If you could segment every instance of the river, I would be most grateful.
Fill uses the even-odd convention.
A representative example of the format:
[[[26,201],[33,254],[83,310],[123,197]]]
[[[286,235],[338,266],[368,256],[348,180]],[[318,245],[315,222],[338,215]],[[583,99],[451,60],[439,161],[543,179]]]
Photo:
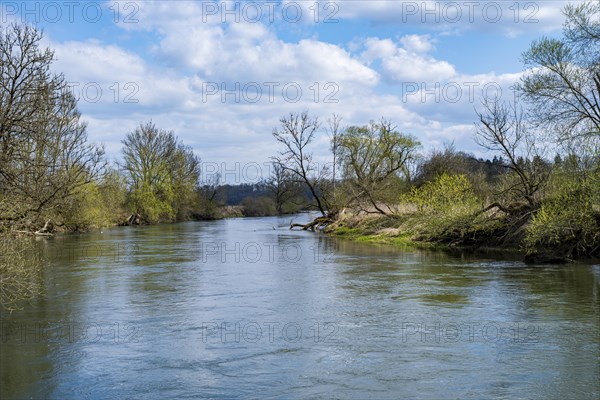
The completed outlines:
[[[43,273],[44,294],[17,311],[1,313],[1,399],[164,399],[168,398],[395,399],[600,399],[600,265],[584,264],[527,266],[514,257],[429,251],[356,243],[307,232],[287,230],[291,217],[271,217],[108,229],[82,235],[65,235],[38,243],[49,262]]]

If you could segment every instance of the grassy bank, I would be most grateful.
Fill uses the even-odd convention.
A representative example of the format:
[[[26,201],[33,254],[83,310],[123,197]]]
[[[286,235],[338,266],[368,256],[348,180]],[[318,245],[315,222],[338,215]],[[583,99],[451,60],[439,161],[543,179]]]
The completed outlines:
[[[433,244],[414,240],[413,235],[409,232],[393,227],[398,224],[398,220],[394,218],[377,216],[378,217],[364,215],[362,216],[345,214],[325,229],[325,232],[334,236],[359,242],[366,243],[387,244],[399,246],[426,247],[431,247],[436,246]]]
[[[497,231],[491,224],[487,227],[481,226],[472,226],[470,230],[465,230],[451,241],[449,236],[442,236],[439,231],[435,237],[433,232],[428,232],[421,230],[426,227],[421,217],[417,215],[391,216],[346,213],[326,228],[325,232],[334,236],[359,242],[396,245],[430,249],[434,248],[441,249],[452,247],[501,249],[516,252],[524,252],[517,246],[499,246],[498,241],[491,240],[490,236]],[[480,239],[476,240],[478,235]]]
[[[440,251],[450,254],[462,254],[466,251],[470,254],[501,259],[519,260],[526,256],[526,252],[522,249],[511,247],[488,246],[484,245],[477,246],[469,245],[455,245],[423,240],[422,236],[408,231],[404,231],[398,228],[381,228],[377,226],[393,225],[398,222],[396,218],[377,216],[354,215],[335,222],[325,229],[330,236],[346,240],[373,245],[386,245],[393,246],[399,249],[409,251],[419,250]]]
[[[451,251],[462,250],[492,252],[496,254],[503,254],[510,253],[524,259],[528,256],[526,249],[513,245],[500,245],[497,240],[491,240],[483,234],[478,242],[462,240],[449,241],[447,237],[435,237],[428,233],[418,230],[422,223],[418,215],[404,215],[403,217],[393,216],[345,214],[326,228],[325,232],[335,237],[346,239],[362,243],[381,244],[395,246],[401,248],[409,248],[431,250]],[[553,259],[541,260],[537,261],[567,261],[567,258],[562,258],[553,257]],[[473,232],[483,230],[478,227],[473,227]]]
[[[383,215],[348,212],[341,213],[324,231],[333,236],[364,243],[386,244],[401,247],[411,247],[425,249],[441,249],[490,250],[520,254],[525,261],[534,263],[563,262],[598,257],[598,248],[589,248],[590,252],[578,251],[576,244],[581,242],[581,237],[558,238],[550,225],[546,225],[544,242],[539,240],[538,216],[534,213],[511,215],[497,209],[493,208],[483,212],[476,212],[448,217],[435,212],[415,211],[408,211],[394,215]],[[598,240],[598,232],[595,232],[594,240]]]

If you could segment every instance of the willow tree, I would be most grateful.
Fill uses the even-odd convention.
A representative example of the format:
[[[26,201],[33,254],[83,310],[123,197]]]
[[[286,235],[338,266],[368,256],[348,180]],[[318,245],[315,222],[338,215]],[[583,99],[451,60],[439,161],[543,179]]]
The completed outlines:
[[[132,209],[146,221],[151,223],[163,220],[184,219],[192,207],[198,187],[200,174],[200,161],[191,148],[180,143],[172,131],[166,131],[158,128],[151,121],[139,125],[135,130],[129,133],[123,141],[123,170],[129,182],[129,203]]]
[[[401,180],[409,180],[409,167],[411,162],[415,160],[420,143],[411,136],[400,133],[390,121],[382,119],[378,122],[372,122],[368,125],[348,127],[338,138],[339,153],[346,184],[350,193],[349,203],[357,206],[364,211],[370,212],[370,208],[381,214],[388,214],[392,212],[389,202],[398,198],[397,188]],[[369,207],[362,207],[365,201]]]

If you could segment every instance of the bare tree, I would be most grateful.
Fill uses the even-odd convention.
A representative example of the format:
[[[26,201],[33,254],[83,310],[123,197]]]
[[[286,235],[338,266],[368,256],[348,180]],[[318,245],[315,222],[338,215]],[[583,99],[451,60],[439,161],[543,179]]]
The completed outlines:
[[[459,174],[469,175],[473,173],[471,166],[467,161],[468,155],[457,151],[453,142],[445,144],[443,150],[433,149],[428,156],[420,160],[415,176],[415,180],[418,185],[434,179],[442,174],[446,174],[450,175]]]
[[[577,5],[568,5],[563,12],[567,18],[564,27],[564,38],[542,38],[532,43],[531,47],[522,55],[526,66],[531,68],[523,77],[518,87],[532,107],[531,117],[545,129],[552,128],[560,140],[582,137],[600,136],[600,3],[590,1]]]
[[[283,145],[283,149],[278,156],[273,158],[274,162],[281,166],[283,170],[288,172],[294,177],[294,181],[301,182],[307,186],[316,204],[316,208],[325,216],[331,204],[328,200],[329,183],[327,179],[326,166],[321,167],[313,160],[313,156],[308,147],[315,138],[315,134],[320,125],[317,118],[311,118],[306,111],[299,114],[292,113],[287,117],[280,118],[280,127],[274,129],[273,135],[277,141]]]
[[[220,184],[221,180],[221,176],[219,172],[205,177],[203,184],[198,190],[201,216],[204,219],[213,219],[217,218],[217,214],[218,209],[224,202],[224,194],[223,186]]]
[[[525,122],[522,110],[518,110],[515,105],[497,102],[483,101],[483,112],[477,112],[479,120],[476,132],[476,142],[486,149],[498,153],[509,162],[505,166],[517,176],[516,184],[509,186],[508,191],[515,193],[519,197],[527,201],[528,205],[532,208],[536,207],[538,200],[535,196],[548,178],[549,170],[543,159],[543,149],[536,145],[535,136]]]
[[[36,130],[36,126],[40,121],[39,109],[45,109],[47,100],[55,100],[65,86],[63,75],[51,75],[50,67],[54,59],[54,54],[50,49],[40,50],[39,44],[43,37],[42,33],[33,27],[28,25],[13,24],[0,29],[0,105],[0,144],[1,148],[0,155],[4,165],[18,148],[21,143],[26,140],[26,134]]]
[[[272,174],[266,182],[265,187],[271,194],[275,202],[277,212],[281,215],[284,211],[284,207],[302,195],[300,189],[294,179],[290,171],[285,169],[277,162],[272,162],[273,169]]]
[[[328,125],[328,133],[330,141],[330,149],[332,153],[333,157],[332,174],[332,187],[333,195],[332,193],[334,204],[336,201],[336,181],[337,177],[336,175],[337,157],[339,149],[340,129],[341,131],[340,125],[342,118],[338,115],[334,113],[331,118],[327,119]]]

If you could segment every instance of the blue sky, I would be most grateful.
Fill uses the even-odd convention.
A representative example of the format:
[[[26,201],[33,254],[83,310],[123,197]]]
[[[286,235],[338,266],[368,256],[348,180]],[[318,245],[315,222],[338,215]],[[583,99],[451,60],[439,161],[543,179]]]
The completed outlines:
[[[417,136],[426,151],[454,141],[455,147],[482,155],[473,140],[474,109],[484,95],[494,97],[501,91],[503,100],[511,100],[510,88],[524,72],[519,57],[534,39],[543,35],[554,36],[561,34],[563,1],[382,1],[352,0],[322,1],[85,1],[1,1],[0,18],[1,25],[27,19],[45,30],[44,44],[56,51],[55,71],[64,73],[80,99],[79,106],[88,125],[89,140],[104,143],[110,159],[119,159],[122,138],[141,122],[151,119],[161,128],[173,130],[183,142],[192,146],[204,163],[232,170],[249,163],[262,164],[278,151],[271,133],[281,116],[306,109],[324,122],[335,112],[343,118],[342,125],[364,124],[382,117],[392,119],[400,131]],[[317,158],[328,161],[326,132],[322,129],[313,148]]]

